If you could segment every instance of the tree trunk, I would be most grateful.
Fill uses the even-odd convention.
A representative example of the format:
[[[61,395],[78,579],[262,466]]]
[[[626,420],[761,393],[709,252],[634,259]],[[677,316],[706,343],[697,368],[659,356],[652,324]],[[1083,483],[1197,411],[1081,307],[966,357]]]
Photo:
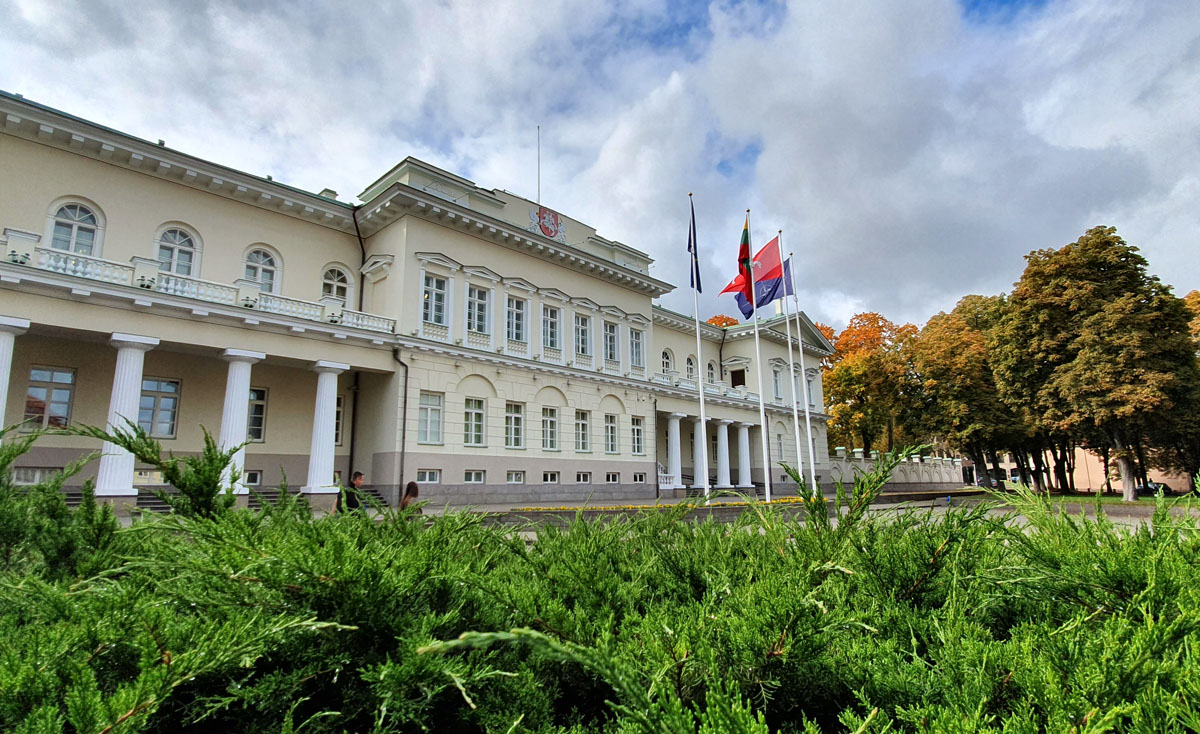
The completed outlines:
[[[1067,472],[1069,486],[1071,493],[1076,493],[1075,478],[1075,469],[1076,465],[1075,456],[1075,447],[1074,442],[1068,439],[1064,441],[1063,451],[1064,455],[1064,461]]]
[[[1104,471],[1104,484],[1100,491],[1111,494],[1112,490],[1110,475],[1110,447],[1106,445],[1101,447],[1101,453]]]
[[[1138,475],[1141,483],[1144,487],[1148,482],[1148,473],[1149,467],[1144,452],[1142,442],[1138,441],[1133,443],[1133,448],[1137,459],[1138,467]]]
[[[1026,487],[1030,486],[1030,479],[1028,467],[1028,457],[1025,451],[1021,450],[1013,451],[1014,460],[1016,461],[1021,484],[1025,485]]]
[[[1006,488],[1003,477],[1004,477],[999,465],[997,452],[993,449],[988,449],[988,456],[991,462],[997,489],[1002,491]]]
[[[1110,439],[1112,443],[1121,477],[1121,485],[1123,500],[1127,502],[1133,502],[1137,501],[1134,470],[1129,453],[1122,440],[1118,431],[1114,430],[1110,434]]]
[[[1034,487],[1038,493],[1046,493],[1045,468],[1043,457],[1041,449],[1030,452],[1030,454],[1034,468],[1033,475]]]

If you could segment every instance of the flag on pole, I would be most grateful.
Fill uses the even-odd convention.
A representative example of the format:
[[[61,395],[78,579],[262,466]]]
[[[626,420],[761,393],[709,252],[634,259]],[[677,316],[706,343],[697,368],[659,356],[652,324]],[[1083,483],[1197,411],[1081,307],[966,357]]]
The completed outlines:
[[[696,234],[696,230],[694,206],[694,201],[690,200],[691,212],[691,218],[688,239],[688,250],[690,258],[691,267],[690,278],[691,286],[697,293],[702,293],[700,274],[698,260],[698,250]]]
[[[792,295],[790,261],[781,264],[778,252],[778,238],[774,238],[755,255],[752,265],[754,286],[752,295],[748,277],[742,269],[742,258],[739,257],[739,273],[720,293],[734,293],[737,304],[744,317],[749,318],[756,310],[785,295]],[[743,246],[748,253],[749,244],[747,234],[743,233]]]
[[[750,256],[750,236],[748,218],[747,214],[740,244],[738,258],[738,265],[739,275],[742,279],[741,291],[745,298],[753,304],[752,279],[752,262]],[[729,285],[722,293],[730,290]]]

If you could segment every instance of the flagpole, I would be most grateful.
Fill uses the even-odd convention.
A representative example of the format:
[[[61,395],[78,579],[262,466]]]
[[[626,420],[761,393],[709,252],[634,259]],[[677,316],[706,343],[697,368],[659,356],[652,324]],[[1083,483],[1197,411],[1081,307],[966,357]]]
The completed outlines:
[[[698,243],[696,239],[693,193],[689,193],[689,202],[691,206],[691,225],[689,235],[689,249],[691,250],[695,333],[696,337],[697,375],[700,409],[700,421],[697,439],[700,448],[694,452],[693,460],[700,459],[694,470],[697,479],[702,477],[704,495],[707,501],[711,493],[708,469],[708,446],[706,432],[706,413],[704,373],[704,362],[701,349],[701,333],[698,315],[698,297],[700,290],[698,255]]]
[[[764,389],[762,369],[759,330],[758,322],[759,318],[753,263],[753,258],[751,254],[751,267],[747,268],[750,281],[751,304],[754,308],[754,322],[755,354],[758,384],[761,439],[764,471],[765,495],[765,502],[772,502],[771,477],[771,469],[768,450],[769,428],[766,419],[764,399]],[[746,227],[749,232],[748,218],[750,209],[747,209]]]
[[[804,452],[802,450],[798,415],[795,367],[792,346],[792,340],[788,307],[787,290],[792,288],[790,276],[784,286],[783,307],[787,337],[788,351],[788,370],[791,390],[794,437],[800,474],[803,475]],[[782,271],[781,275],[790,275],[790,263],[783,258],[782,239],[782,231],[780,228],[776,240]],[[809,453],[811,452],[811,443]]]
[[[811,486],[810,491],[815,498],[818,489],[815,477],[815,444],[812,438],[811,415],[810,407],[811,403],[811,397],[809,391],[804,352],[802,325],[799,318],[800,312],[798,298],[798,292],[794,286],[794,273],[788,272],[793,282],[792,293],[794,301],[797,325],[802,383],[804,388],[804,412],[809,451],[809,473]],[[789,253],[789,258],[794,260],[794,253]]]

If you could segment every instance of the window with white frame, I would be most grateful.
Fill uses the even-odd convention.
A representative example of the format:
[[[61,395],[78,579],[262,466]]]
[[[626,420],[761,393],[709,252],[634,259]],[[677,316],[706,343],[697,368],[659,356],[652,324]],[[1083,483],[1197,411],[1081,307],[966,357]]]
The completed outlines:
[[[423,484],[436,484],[440,483],[440,470],[436,469],[418,469],[416,473],[416,482]]]
[[[96,255],[99,223],[95,213],[89,208],[81,204],[69,203],[58,208],[53,219],[52,237],[50,244],[53,249],[62,250],[84,255]]]
[[[673,354],[668,350],[663,349],[661,355],[662,372],[667,373],[673,371]]]
[[[783,460],[783,434],[776,434],[776,441],[777,461]]]
[[[243,475],[243,485],[250,487],[257,487],[262,485],[262,470],[246,470]]]
[[[543,305],[543,347],[547,349],[560,349],[560,318],[561,310],[556,307]]]
[[[523,431],[524,403],[507,402],[505,409],[505,447],[517,449],[524,448]]]
[[[715,383],[717,380],[715,362],[710,361],[707,366],[707,378],[709,383]]]
[[[581,411],[577,410],[575,414],[575,451],[584,452],[590,451],[590,413],[587,411]]]
[[[69,426],[76,378],[74,369],[65,368],[35,366],[31,368],[25,405],[23,426],[27,429],[46,428],[59,428]]]
[[[487,309],[489,292],[487,289],[469,285],[467,297],[467,331],[479,333],[488,333]]]
[[[322,281],[322,296],[330,296],[340,299],[344,304],[347,300],[350,286],[350,277],[343,269],[336,267],[329,267],[324,271]]]
[[[522,342],[527,342],[526,319],[526,313],[527,301],[511,296],[507,296],[507,340]]]
[[[644,438],[644,418],[636,416],[631,418],[631,452],[636,455],[641,455],[645,453]]]
[[[443,422],[444,394],[422,391],[419,397],[418,420],[418,443],[427,444],[443,444]]]
[[[696,375],[696,366],[695,359],[690,356],[686,358],[686,377],[690,379],[694,379]]]
[[[815,408],[817,404],[815,397],[816,395],[815,391],[814,378],[807,378],[806,381],[808,397],[808,401],[810,408]]]
[[[447,325],[446,303],[447,293],[447,279],[426,273],[424,278],[423,291],[422,320],[427,323],[443,326]]]
[[[591,482],[591,472],[577,472],[576,477],[576,484],[587,484]]]
[[[486,435],[485,430],[486,408],[485,400],[481,398],[473,398],[467,397],[464,402],[464,444],[468,446],[484,446]]]
[[[555,471],[543,471],[543,484],[555,484],[559,483],[559,472]]]
[[[618,452],[618,439],[617,416],[614,414],[605,414],[604,419],[604,442],[605,452],[612,454]]]
[[[773,384],[774,396],[776,400],[782,399],[782,372],[778,369],[773,369]]]
[[[11,483],[15,486],[28,486],[42,483],[48,481],[61,471],[62,467],[31,467],[27,466],[19,467],[9,467]]]
[[[268,392],[266,388],[256,388],[252,387],[249,392],[249,399],[247,423],[247,440],[254,442],[265,442],[265,428],[267,412],[267,404]]]
[[[195,241],[190,234],[180,228],[170,228],[163,231],[158,240],[157,258],[160,262],[159,271],[185,276],[193,276],[197,248]]]
[[[335,405],[335,420],[334,429],[335,445],[342,446],[343,428],[344,400],[342,395],[337,395]]]
[[[606,472],[605,477],[605,482],[608,484],[618,484],[620,481],[620,476],[619,472]]]
[[[558,410],[554,407],[542,407],[542,446],[543,450],[554,451],[558,451]]]
[[[525,484],[525,471],[513,471],[509,470],[506,475],[506,482],[509,484]]]
[[[244,264],[244,278],[258,282],[264,292],[275,294],[278,290],[280,265],[277,259],[273,254],[262,248],[254,248],[247,253]]]
[[[644,356],[644,331],[630,328],[630,361],[632,367],[639,368],[645,367]]]
[[[590,317],[580,314],[574,314],[575,354],[588,357],[591,353],[590,338]]]
[[[466,470],[464,473],[464,477],[463,482],[466,484],[483,484],[485,481],[485,471],[481,470]]]
[[[146,433],[155,438],[175,438],[180,392],[180,381],[147,377],[142,380],[141,392],[139,406],[138,424]]]
[[[637,472],[632,474],[632,483],[638,484],[645,483],[646,479],[646,474],[641,472]]]
[[[612,322],[605,321],[603,324],[603,334],[604,360],[615,361],[619,360],[619,325]]]

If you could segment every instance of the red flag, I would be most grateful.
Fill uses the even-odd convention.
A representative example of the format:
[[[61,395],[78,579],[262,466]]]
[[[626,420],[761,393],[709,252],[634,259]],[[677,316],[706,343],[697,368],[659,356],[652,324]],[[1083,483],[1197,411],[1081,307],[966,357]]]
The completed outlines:
[[[753,262],[754,281],[759,282],[783,277],[783,267],[779,257],[777,238],[774,238],[755,255]],[[742,292],[748,302],[754,302],[750,290],[750,283],[743,264],[749,259],[748,225],[743,235],[742,248],[739,252],[739,273],[721,292],[721,294]]]

